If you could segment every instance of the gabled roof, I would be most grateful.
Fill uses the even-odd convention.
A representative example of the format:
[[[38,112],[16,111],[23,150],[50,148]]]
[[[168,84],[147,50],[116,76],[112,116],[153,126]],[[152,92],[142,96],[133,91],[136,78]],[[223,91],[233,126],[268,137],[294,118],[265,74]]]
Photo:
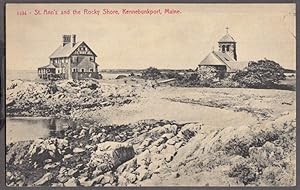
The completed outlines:
[[[77,42],[73,47],[72,44],[73,43],[69,43],[63,46],[62,45],[57,48],[49,57],[49,58],[53,58],[68,57],[83,43],[89,48],[92,53],[96,56],[96,55],[88,46],[84,41],[80,41],[82,42]]]
[[[207,65],[205,66],[212,65],[226,65],[224,61],[218,57],[216,53],[214,51],[210,53],[200,62],[199,66],[200,65]]]
[[[227,34],[222,37],[218,42],[236,42],[231,35],[227,33]]]
[[[38,68],[38,69],[42,68],[46,68],[44,69],[49,68],[55,69],[56,68],[53,64],[49,63],[51,64],[44,66]]]
[[[82,59],[77,65],[77,66],[81,65],[90,64],[94,64],[98,66],[98,64],[96,62],[92,61],[91,61],[89,57],[86,57]]]
[[[238,61],[240,62],[234,61],[235,62],[230,61],[230,62],[225,63],[228,65],[228,69],[227,72],[235,72],[240,70],[244,70],[247,66],[248,68],[249,61]]]
[[[224,63],[230,61],[236,61],[226,53],[221,52],[217,51],[213,51],[213,53],[217,55],[217,57],[223,61]]]

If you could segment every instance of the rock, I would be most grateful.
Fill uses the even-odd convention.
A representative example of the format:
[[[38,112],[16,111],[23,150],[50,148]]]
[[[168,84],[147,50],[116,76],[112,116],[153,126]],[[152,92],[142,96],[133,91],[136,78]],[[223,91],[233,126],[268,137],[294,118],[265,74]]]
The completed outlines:
[[[8,171],[7,173],[6,171],[6,175],[9,179],[12,175],[12,173]]]
[[[167,139],[167,140],[172,138],[174,135],[175,134],[169,133],[165,134],[164,134],[160,137],[163,138]]]
[[[164,138],[162,137],[160,138],[153,143],[153,145],[158,147],[159,146],[167,141],[167,138]]]
[[[53,177],[52,173],[46,173],[45,175],[40,178],[40,179],[35,182],[34,182],[33,186],[39,186],[43,185],[48,182],[52,180],[53,178]]]
[[[34,163],[35,162],[39,165],[43,165],[43,161],[48,159],[52,159],[53,161],[57,161],[61,159],[63,157],[61,153],[61,150],[68,146],[68,142],[63,139],[54,138],[50,138],[50,139],[43,140],[39,139],[34,141],[29,148],[27,155],[28,156],[30,157],[32,162]]]
[[[140,154],[136,156],[137,161],[137,165],[140,166],[146,165],[147,167],[151,162],[150,151],[148,150],[146,150]]]
[[[166,143],[170,145],[175,145],[176,141],[172,139],[169,139]]]
[[[69,178],[63,174],[59,174],[57,177],[57,180],[62,183],[63,183],[67,182]]]
[[[81,148],[74,148],[73,151],[73,153],[80,153],[85,152],[85,149]]]
[[[165,161],[167,162],[171,162],[173,159],[173,155],[171,154],[166,154],[165,157]]]
[[[63,187],[63,184],[61,183],[54,183],[50,186],[53,187]]]
[[[59,166],[60,163],[58,162],[51,164],[46,164],[43,168],[47,170],[50,169],[57,168],[55,167]]]
[[[63,159],[66,160],[73,157],[73,155],[72,154],[68,154],[64,156]]]
[[[52,162],[52,159],[47,159],[43,162],[46,163],[47,163],[47,164]]]
[[[174,156],[176,155],[177,151],[174,145],[167,145],[165,149],[160,152],[163,154],[170,154]]]
[[[184,142],[180,141],[182,142],[179,142],[175,144],[175,148],[177,149],[181,148],[184,144]]]
[[[165,144],[161,144],[157,149],[158,152],[162,152],[167,146]]]
[[[96,168],[100,173],[104,173],[111,170],[116,168],[123,163],[133,158],[135,154],[134,151],[133,147],[127,143],[111,142],[105,142],[97,145],[97,150],[93,153],[91,154],[91,158],[88,164],[89,167]]]
[[[151,178],[152,174],[144,167],[139,167],[136,171],[138,174],[138,179],[139,181],[143,181],[143,180]]]
[[[66,166],[65,168],[64,166],[60,168],[59,173],[62,174],[67,171]]]
[[[125,175],[124,175],[127,180],[131,183],[133,183],[137,180],[137,176],[135,174],[131,173],[125,173]]]
[[[177,178],[180,177],[180,174],[177,172],[175,172],[171,174],[173,178]]]
[[[82,164],[78,164],[78,166],[77,164],[75,168],[79,169],[80,170],[84,169],[84,165]]]
[[[102,185],[109,184],[113,183],[114,179],[113,180],[113,176],[108,175],[104,175],[104,176],[101,181],[101,183]]]
[[[104,175],[100,175],[95,178],[91,180],[92,186],[94,186],[96,184],[101,184],[101,182],[104,177]]]
[[[68,173],[69,176],[74,176],[74,177],[78,175],[79,174],[79,170],[77,169],[73,169],[73,168],[69,170]]]
[[[73,177],[71,178],[66,182],[64,184],[65,187],[75,187],[79,185],[79,180]]]
[[[132,172],[138,167],[137,164],[137,158],[134,158],[126,162],[117,168],[117,172],[119,173],[123,173],[124,171],[128,172]]]

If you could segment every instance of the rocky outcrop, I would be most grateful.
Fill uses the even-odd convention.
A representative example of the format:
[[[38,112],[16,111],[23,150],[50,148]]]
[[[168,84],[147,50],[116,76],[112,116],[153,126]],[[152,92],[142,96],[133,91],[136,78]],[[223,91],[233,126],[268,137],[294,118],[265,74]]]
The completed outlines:
[[[71,81],[59,81],[46,83],[15,80],[7,82],[6,96],[7,98],[6,111],[8,116],[43,116],[68,117],[75,111],[79,109],[100,109],[109,106],[120,106],[132,102],[135,98],[137,89],[130,86],[120,85],[116,86],[112,85],[100,85],[98,80],[91,80]]]
[[[248,185],[266,184],[271,185],[286,185],[294,183],[295,163],[295,131],[296,127],[294,114],[286,114],[271,122],[253,126],[229,127],[218,130],[199,123],[178,123],[174,121],[160,120],[146,120],[126,125],[116,125],[102,126],[95,123],[84,122],[77,126],[70,126],[63,131],[55,138],[47,138],[29,142],[12,144],[7,146],[7,185],[12,186],[55,186],[59,187],[84,186],[138,186],[156,182],[160,184],[176,184],[176,182],[184,184],[185,176],[199,176],[198,184],[207,184]],[[219,177],[204,177],[214,175]]]

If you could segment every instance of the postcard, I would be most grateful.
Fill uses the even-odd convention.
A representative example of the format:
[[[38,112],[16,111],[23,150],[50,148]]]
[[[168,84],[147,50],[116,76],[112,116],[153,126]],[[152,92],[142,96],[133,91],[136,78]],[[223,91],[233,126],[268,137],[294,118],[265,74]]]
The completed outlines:
[[[6,9],[6,183],[8,187],[39,186],[45,187],[160,186],[241,186],[296,186],[296,178],[296,8],[295,4],[153,4],[69,4],[7,3]]]

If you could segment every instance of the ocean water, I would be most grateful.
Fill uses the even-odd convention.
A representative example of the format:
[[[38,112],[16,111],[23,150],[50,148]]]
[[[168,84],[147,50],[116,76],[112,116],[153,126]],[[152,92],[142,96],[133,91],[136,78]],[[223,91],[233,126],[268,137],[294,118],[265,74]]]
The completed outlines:
[[[29,81],[35,80],[39,80],[38,74],[37,71],[31,70],[7,70],[6,73],[6,80],[17,80],[17,79]]]
[[[39,79],[37,71],[33,70],[7,70],[6,73],[6,80],[16,80],[18,79],[28,81],[38,81],[42,79]],[[118,76],[121,75],[125,75],[127,76],[131,73],[116,73],[100,72],[101,76],[102,74],[103,79],[114,79]]]
[[[73,125],[73,122],[68,120],[60,119],[47,118],[39,117],[41,118],[35,117],[19,117],[9,118],[10,117],[6,118],[6,142],[8,143],[22,141],[30,140],[34,140],[40,138],[51,137],[51,136],[55,137],[56,136],[56,132],[61,131],[61,130],[69,125]]]

